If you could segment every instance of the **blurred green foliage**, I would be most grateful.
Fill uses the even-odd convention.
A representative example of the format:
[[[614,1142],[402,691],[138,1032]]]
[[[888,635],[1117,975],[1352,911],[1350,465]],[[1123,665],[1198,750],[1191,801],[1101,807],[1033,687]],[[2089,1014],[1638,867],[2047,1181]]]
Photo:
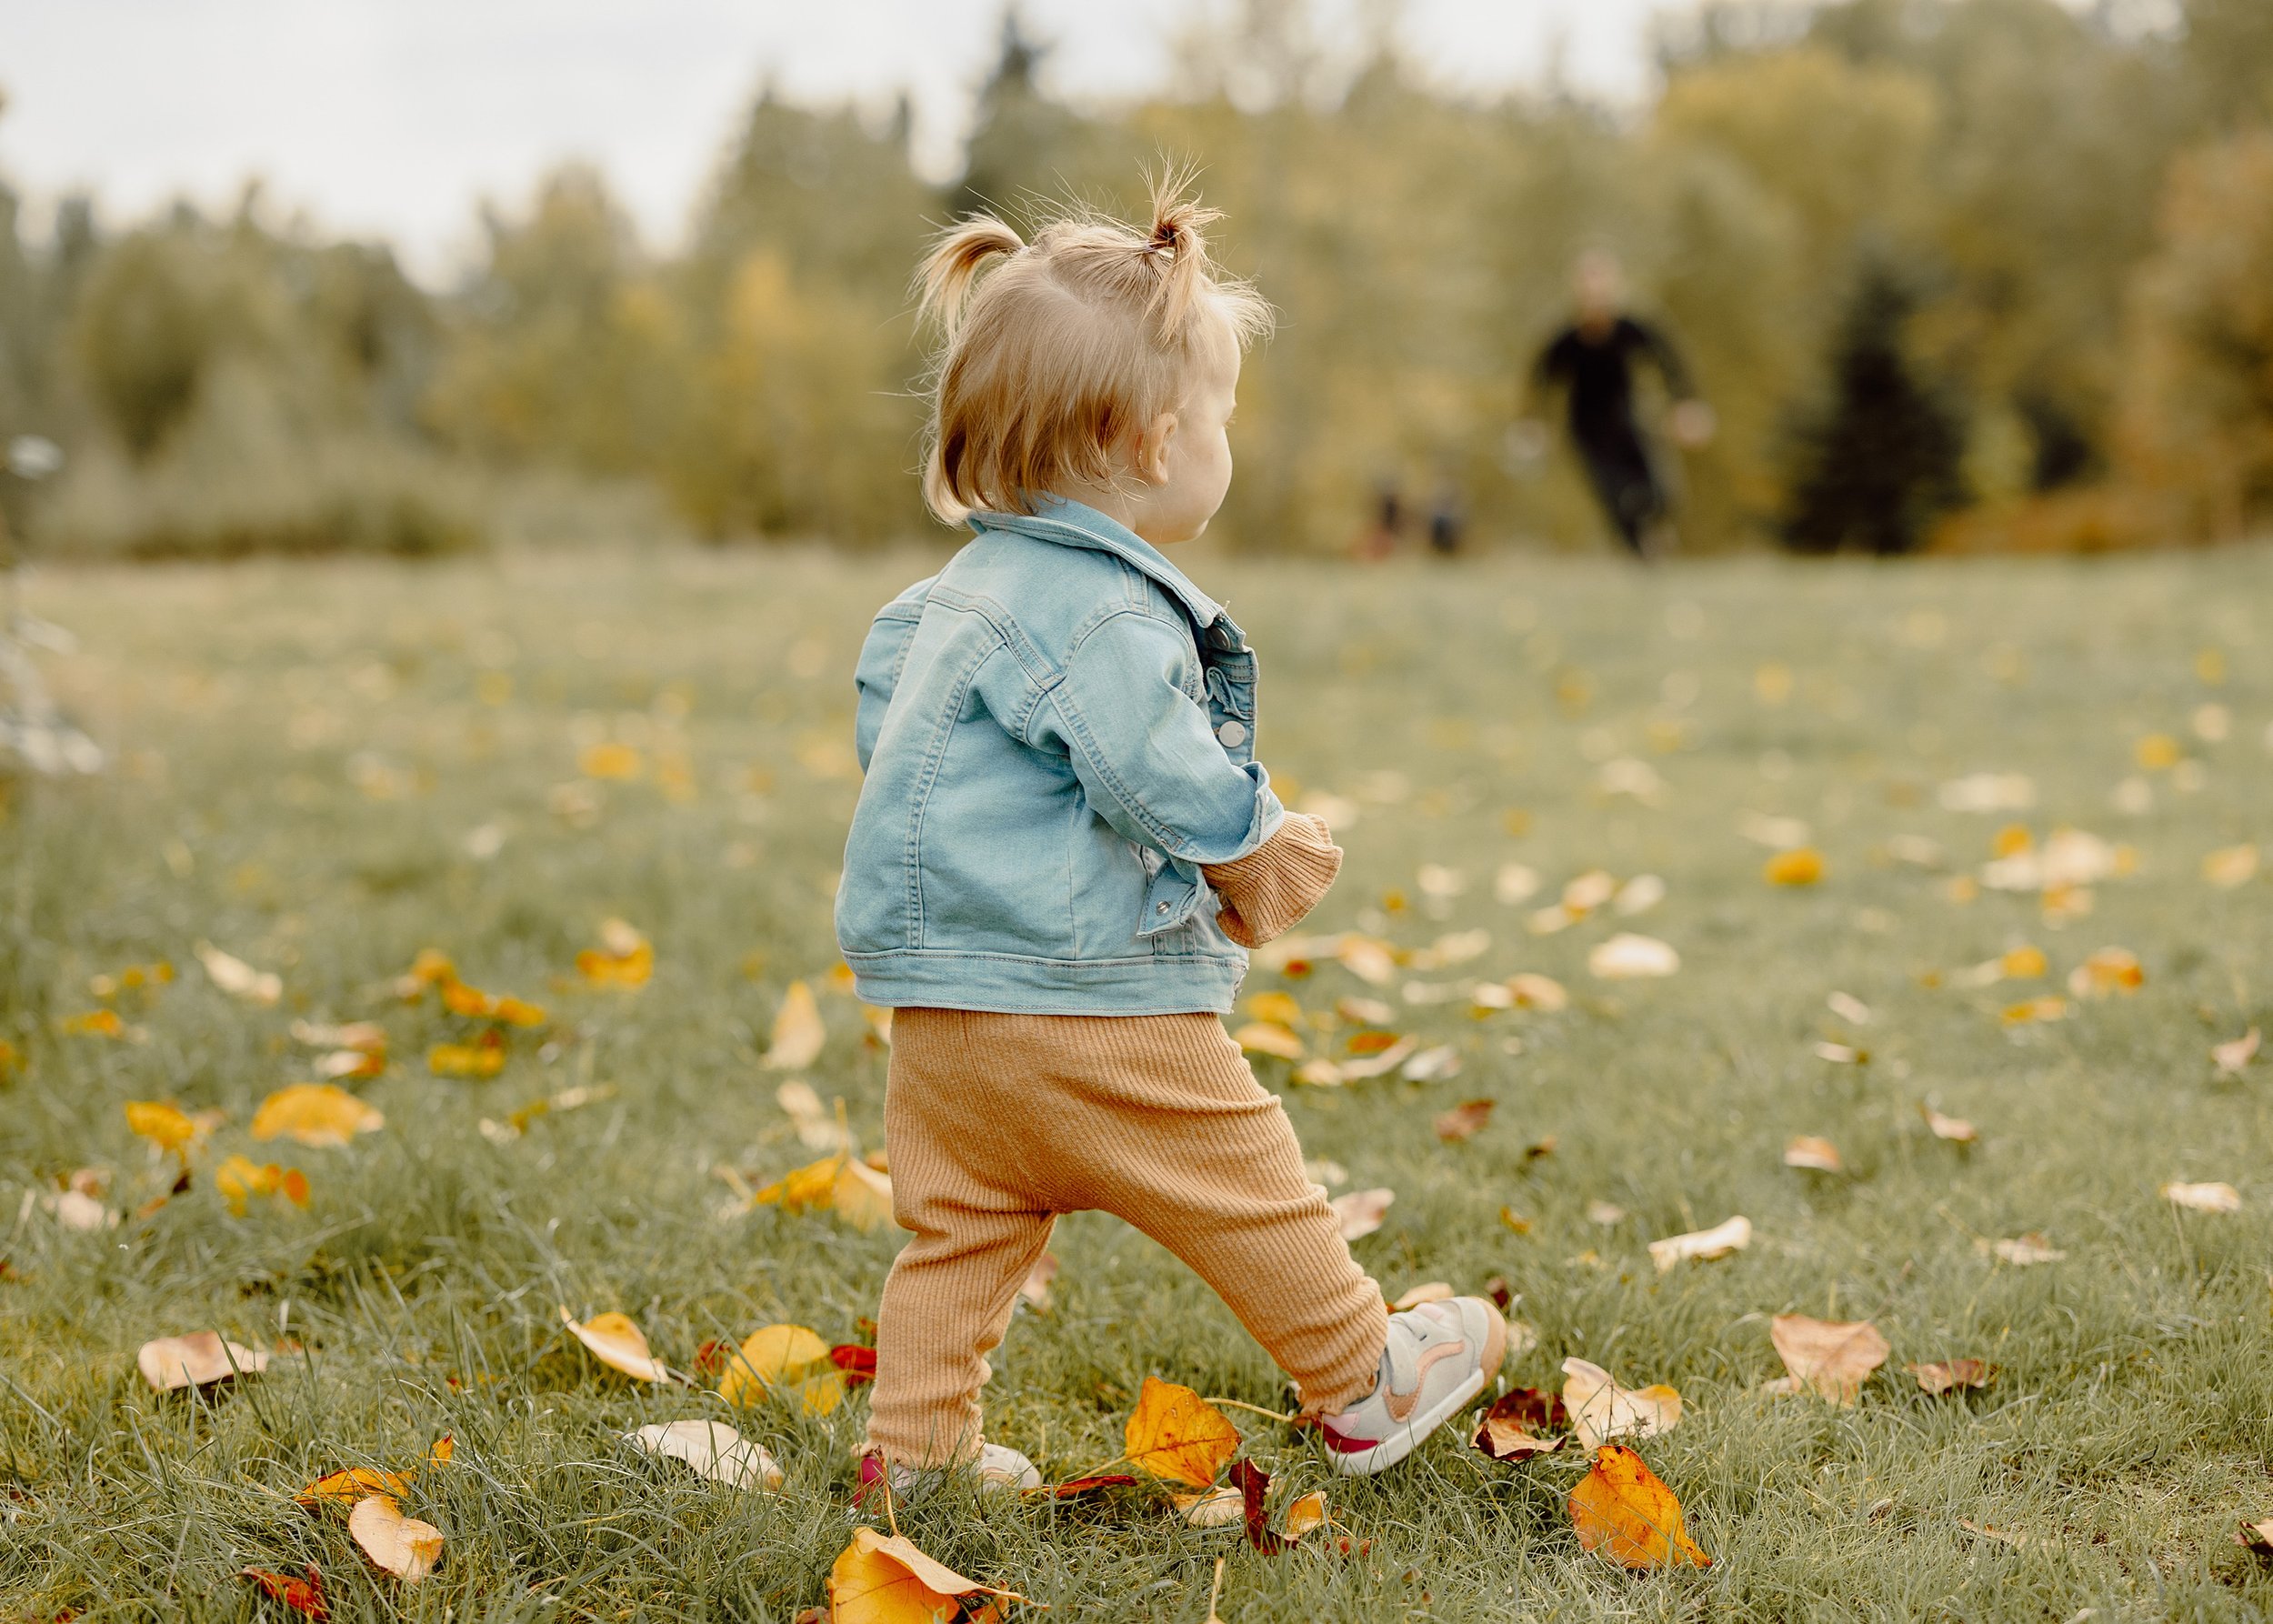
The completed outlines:
[[[1588,542],[1598,524],[1573,468],[1502,456],[1530,356],[1561,320],[1570,260],[1597,244],[1626,260],[1639,308],[1670,331],[1721,419],[1717,440],[1681,459],[1687,544],[1710,550],[1787,534],[1854,449],[1839,345],[1884,284],[1906,306],[1891,362],[1948,411],[1958,459],[1893,498],[1928,516],[1961,493],[1970,506],[1939,531],[1954,546],[2101,546],[2236,536],[2273,517],[2273,384],[2265,271],[2273,245],[2273,14],[2261,0],[2182,0],[2169,26],[2041,0],[1716,0],[1660,26],[1661,96],[1629,117],[1549,91],[1483,100],[1447,95],[1400,55],[1392,21],[1358,41],[1324,39],[1303,0],[1242,0],[1187,27],[1161,91],[1132,105],[1068,106],[1047,94],[1046,50],[1007,22],[959,177],[935,186],[911,165],[906,105],[883,120],[760,95],[728,146],[680,253],[645,251],[598,173],[573,166],[546,176],[525,208],[486,211],[480,263],[444,294],[410,284],[386,250],[269,224],[255,193],[225,221],[185,210],[105,236],[74,206],[47,242],[25,243],[0,195],[0,431],[49,433],[75,455],[38,522],[57,548],[145,554],[334,545],[430,552],[475,538],[486,480],[559,473],[651,484],[697,533],[883,541],[926,526],[915,487],[924,359],[906,282],[926,233],[962,210],[991,206],[1023,226],[1062,198],[1132,211],[1147,169],[1197,162],[1232,266],[1256,277],[1285,318],[1243,381],[1237,479],[1219,526],[1240,547],[1335,550],[1353,539],[1383,487],[1457,492],[1478,535]]]

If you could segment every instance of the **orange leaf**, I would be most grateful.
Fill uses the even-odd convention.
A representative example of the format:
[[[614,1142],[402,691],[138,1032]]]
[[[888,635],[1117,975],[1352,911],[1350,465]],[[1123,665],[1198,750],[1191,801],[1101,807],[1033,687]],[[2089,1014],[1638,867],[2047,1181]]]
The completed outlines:
[[[1130,1463],[1155,1476],[1204,1489],[1209,1486],[1240,1447],[1239,1435],[1226,1418],[1192,1389],[1147,1376],[1143,1382],[1137,1405],[1125,1429],[1126,1454]]]
[[[409,1480],[404,1474],[367,1468],[350,1468],[315,1479],[295,1497],[296,1505],[311,1509],[323,1503],[352,1504],[371,1495],[399,1495],[406,1490]]]
[[[1963,1388],[1986,1387],[1995,1377],[1998,1368],[1978,1358],[1966,1358],[1943,1362],[1909,1364],[1905,1367],[1916,1378],[1921,1389],[1930,1395],[1938,1395]]]
[[[1777,853],[1769,858],[1763,870],[1763,879],[1771,884],[1787,887],[1803,887],[1817,884],[1824,877],[1827,867],[1822,853],[1812,847],[1802,847]]]
[[[312,1562],[307,1567],[305,1579],[250,1567],[240,1569],[240,1577],[252,1580],[269,1596],[305,1617],[321,1621],[329,1619],[328,1606],[323,1590],[320,1572]]]
[[[993,1619],[999,1616],[992,1605],[975,1606],[974,1599],[983,1596],[1022,1601],[1024,1598],[970,1580],[933,1559],[903,1536],[884,1537],[872,1528],[856,1528],[852,1541],[834,1562],[827,1580],[828,1618],[832,1624],[936,1624],[947,1619]]]
[[[1582,1549],[1600,1552],[1623,1567],[1642,1569],[1680,1564],[1708,1567],[1713,1560],[1688,1538],[1679,1500],[1631,1449],[1614,1443],[1598,1447],[1594,1464],[1569,1496],[1568,1511]]]
[[[1434,1131],[1440,1140],[1448,1143],[1464,1141],[1480,1131],[1488,1122],[1497,1102],[1488,1098],[1468,1100],[1437,1117],[1434,1124]]]
[[[562,1322],[596,1358],[609,1367],[641,1380],[660,1383],[675,1379],[672,1372],[652,1357],[642,1329],[628,1317],[614,1311],[596,1315],[589,1322],[578,1322],[564,1305],[558,1310]]]

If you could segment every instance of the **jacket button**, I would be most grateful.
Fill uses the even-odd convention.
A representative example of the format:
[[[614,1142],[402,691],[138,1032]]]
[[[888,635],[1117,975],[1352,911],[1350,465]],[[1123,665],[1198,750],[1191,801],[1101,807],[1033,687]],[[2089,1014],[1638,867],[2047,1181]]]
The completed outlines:
[[[1164,900],[1157,904],[1156,910],[1157,914],[1167,915],[1170,910],[1170,903]]]
[[[1216,730],[1217,738],[1226,747],[1236,747],[1243,744],[1248,737],[1248,731],[1245,725],[1237,719],[1224,721]]]

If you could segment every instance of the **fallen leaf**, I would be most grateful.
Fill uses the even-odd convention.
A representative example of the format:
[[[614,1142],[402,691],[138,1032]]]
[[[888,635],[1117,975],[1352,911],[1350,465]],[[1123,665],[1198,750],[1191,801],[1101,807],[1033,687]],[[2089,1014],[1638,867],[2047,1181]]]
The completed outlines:
[[[1589,972],[1601,979],[1620,979],[1658,977],[1672,976],[1679,968],[1679,955],[1671,946],[1656,938],[1631,933],[1620,933],[1597,945],[1588,955]]]
[[[1449,1282],[1429,1281],[1414,1286],[1399,1296],[1390,1306],[1394,1311],[1403,1311],[1429,1302],[1449,1300],[1456,1295]]]
[[[1506,906],[1517,906],[1527,900],[1540,889],[1541,880],[1537,872],[1527,865],[1512,861],[1501,865],[1495,875],[1494,892],[1496,900]]]
[[[1770,1338],[1789,1375],[1777,1388],[1788,1392],[1809,1390],[1842,1408],[1853,1407],[1863,1383],[1887,1358],[1891,1348],[1883,1335],[1869,1322],[1828,1322],[1797,1315],[1777,1315],[1770,1321]]]
[[[215,1331],[199,1331],[185,1336],[157,1338],[143,1344],[137,1354],[137,1368],[151,1388],[161,1392],[204,1386],[239,1375],[257,1374],[266,1368],[270,1354],[227,1341]]]
[[[2031,1232],[2016,1238],[1999,1238],[1985,1248],[1999,1259],[2016,1267],[2032,1266],[2060,1260],[2066,1257],[2066,1251],[2051,1248],[2040,1233]]]
[[[2001,1018],[2006,1025],[2011,1026],[2058,1021],[2066,1018],[2069,1009],[2067,1001],[2057,996],[2046,995],[2010,1006],[2002,1011]]]
[[[266,1595],[307,1618],[320,1621],[328,1619],[330,1616],[319,1570],[314,1563],[309,1563],[303,1579],[252,1567],[241,1569],[238,1575],[255,1583]]]
[[[641,1380],[658,1383],[677,1379],[670,1370],[652,1358],[643,1331],[634,1320],[620,1312],[604,1312],[585,1322],[578,1322],[565,1305],[557,1309],[562,1322],[586,1348],[606,1366]]]
[[[1592,1448],[1620,1436],[1647,1437],[1673,1429],[1682,1418],[1683,1403],[1677,1390],[1664,1383],[1636,1390],[1622,1389],[1604,1368],[1575,1356],[1562,1362],[1566,1379],[1560,1398],[1581,1447]]]
[[[620,918],[608,918],[600,926],[601,947],[580,950],[576,958],[576,966],[588,986],[616,990],[635,990],[646,985],[652,976],[654,955],[652,945],[637,929]]]
[[[1305,1046],[1300,1037],[1287,1027],[1274,1022],[1258,1020],[1244,1024],[1230,1035],[1244,1051],[1292,1061],[1299,1061],[1305,1054]]]
[[[384,1128],[384,1115],[360,1098],[332,1084],[293,1084],[266,1097],[255,1115],[249,1130],[255,1139],[265,1141],[285,1136],[311,1148],[331,1148],[347,1145],[355,1137]]]
[[[1826,1040],[1816,1043],[1812,1050],[1817,1058],[1835,1064],[1866,1064],[1869,1058],[1867,1051],[1852,1046]]]
[[[1498,1214],[1501,1223],[1513,1232],[1519,1235],[1527,1235],[1531,1232],[1532,1227],[1531,1221],[1518,1213],[1510,1205],[1501,1205]]]
[[[1400,1074],[1406,1081],[1427,1082],[1446,1080],[1458,1074],[1463,1063],[1457,1049],[1450,1045],[1431,1047],[1415,1055],[1403,1065]]]
[[[856,1343],[832,1346],[827,1352],[830,1362],[841,1372],[847,1389],[873,1381],[876,1367],[876,1350],[872,1345]]]
[[[2261,1034],[2257,1027],[2251,1026],[2241,1038],[2213,1046],[2211,1055],[2220,1076],[2239,1076],[2258,1053],[2261,1043]]]
[[[2248,882],[2257,873],[2259,864],[2259,854],[2255,845],[2245,844],[2214,850],[2206,855],[2201,863],[2202,877],[2212,885],[2224,888],[2237,887]]]
[[[1300,1497],[1289,1504],[1285,1514],[1283,1537],[1289,1543],[1299,1541],[1306,1534],[1330,1521],[1324,1491],[1314,1490]]]
[[[1559,1396],[1521,1387],[1504,1394],[1483,1414],[1474,1439],[1474,1447],[1496,1461],[1517,1461],[1560,1449],[1567,1439],[1561,1429],[1568,1429],[1570,1418]]]
[[[1246,1535],[1253,1549],[1267,1555],[1276,1555],[1287,1543],[1267,1529],[1266,1496],[1270,1479],[1268,1474],[1247,1459],[1238,1459],[1231,1466],[1231,1483],[1239,1492]]]
[[[2244,1521],[2236,1536],[2236,1543],[2262,1558],[2273,1557],[2273,1518],[2256,1521]]]
[[[1873,1018],[1871,1009],[1858,999],[1842,991],[1836,990],[1826,996],[1826,1006],[1842,1019],[1855,1026],[1869,1025]]]
[[[1381,1048],[1368,1058],[1347,1060],[1337,1066],[1337,1079],[1343,1081],[1367,1080],[1387,1075],[1405,1063],[1418,1049],[1418,1039],[1413,1037],[1385,1034],[1361,1034],[1360,1037],[1377,1037],[1387,1041],[1387,1047]]]
[[[756,1191],[747,1201],[751,1207],[776,1204],[788,1213],[829,1207],[834,1204],[836,1180],[844,1157],[838,1154],[799,1168]]]
[[[1803,887],[1815,885],[1822,880],[1826,872],[1826,863],[1822,852],[1811,847],[1799,847],[1776,853],[1764,866],[1762,877],[1769,884],[1786,887]]]
[[[1568,1511],[1582,1549],[1600,1552],[1625,1568],[1642,1569],[1684,1564],[1707,1568],[1713,1560],[1689,1539],[1679,1500],[1631,1449],[1612,1443],[1599,1446],[1592,1466],[1569,1496]]]
[[[2161,1186],[2160,1194],[2172,1205],[2203,1212],[2228,1214],[2239,1211],[2241,1204],[2240,1195],[2232,1185],[2222,1182],[2192,1183],[2170,1182]]]
[[[1059,1499],[1072,1499],[1114,1488],[1135,1486],[1139,1481],[1135,1476],[1127,1474],[1096,1474],[1066,1480],[1055,1485],[1045,1485],[1042,1489],[1023,1491],[1029,1493],[1040,1492]]]
[[[1244,1516],[1244,1496],[1237,1488],[1225,1487],[1187,1494],[1171,1494],[1170,1499],[1187,1523],[1197,1528],[1210,1529],[1227,1526],[1241,1521]]]
[[[220,1193],[233,1216],[245,1217],[251,1196],[281,1197],[304,1208],[308,1205],[311,1192],[306,1176],[298,1168],[285,1168],[275,1163],[256,1164],[245,1156],[233,1154],[214,1169],[215,1188]]]
[[[2135,993],[2144,982],[2143,970],[2136,955],[2122,947],[2109,947],[2098,949],[2070,973],[2068,985],[2071,995],[2080,998],[2098,998],[2118,993]]]
[[[1682,1234],[1650,1242],[1648,1249],[1657,1269],[1663,1273],[1687,1260],[1714,1260],[1747,1247],[1753,1228],[1747,1218],[1737,1215],[1707,1229]]]
[[[1396,1012],[1390,1005],[1379,999],[1353,996],[1337,997],[1335,1007],[1337,1013],[1343,1018],[1359,1026],[1387,1027],[1396,1020]],[[1259,999],[1250,1002],[1259,1004]]]
[[[309,1510],[326,1503],[350,1506],[371,1495],[397,1496],[406,1491],[410,1481],[406,1474],[370,1468],[352,1468],[334,1472],[312,1481],[294,1497],[295,1503]]]
[[[1440,1140],[1448,1143],[1463,1141],[1474,1136],[1488,1123],[1497,1102],[1489,1098],[1467,1101],[1438,1116],[1434,1121],[1434,1131]]]
[[[861,1232],[869,1233],[893,1221],[893,1199],[889,1176],[852,1157],[844,1157],[831,1185],[832,1206],[838,1216]]]
[[[314,1063],[314,1068],[319,1078],[328,1080],[373,1078],[384,1074],[386,1063],[384,1052],[370,1052],[355,1049],[339,1049],[318,1058]]]
[[[165,1101],[125,1101],[123,1111],[131,1131],[165,1151],[181,1156],[198,1137],[197,1124],[178,1108]]]
[[[1930,1106],[1921,1102],[1918,1108],[1923,1118],[1935,1136],[1945,1140],[1960,1144],[1972,1144],[1978,1140],[1978,1133],[1973,1123],[1965,1119],[1943,1114]]]
[[[431,1524],[403,1515],[394,1497],[375,1494],[355,1503],[350,1513],[348,1526],[351,1537],[378,1568],[412,1586],[423,1581],[441,1557],[444,1542],[442,1532]]]
[[[705,1419],[683,1419],[678,1421],[646,1425],[623,1436],[627,1442],[647,1453],[669,1457],[684,1462],[703,1478],[737,1489],[778,1489],[786,1475],[769,1453],[722,1422]]]
[[[771,1028],[770,1043],[763,1063],[769,1069],[801,1069],[811,1065],[822,1051],[827,1035],[814,996],[806,982],[801,979],[790,982]]]
[[[1516,1007],[1551,1014],[1567,1007],[1568,993],[1560,983],[1547,976],[1530,972],[1519,972],[1507,978],[1506,986],[1514,997]]]
[[[1125,1428],[1125,1454],[1129,1463],[1154,1476],[1204,1489],[1209,1487],[1240,1447],[1239,1435],[1223,1414],[1191,1389],[1148,1376],[1144,1378],[1136,1406]]]
[[[1589,1221],[1605,1228],[1613,1227],[1624,1221],[1627,1215],[1625,1208],[1608,1201],[1595,1198],[1587,1204],[1586,1214]]]
[[[2029,1541],[2029,1536],[2023,1532],[1978,1524],[1970,1519],[1961,1519],[1958,1525],[1963,1529],[1977,1536],[2017,1548],[2025,1547]]]
[[[778,1324],[760,1328],[745,1340],[730,1358],[717,1391],[730,1404],[749,1408],[774,1398],[793,1402],[806,1415],[825,1416],[834,1412],[849,1389],[846,1376],[831,1357],[831,1348],[816,1333],[803,1326]]]
[[[503,1036],[494,1029],[483,1032],[471,1044],[440,1043],[430,1047],[427,1056],[428,1069],[436,1076],[488,1078],[499,1075],[508,1056]]]
[[[384,1054],[389,1044],[386,1029],[375,1022],[362,1021],[334,1025],[324,1025],[295,1019],[289,1029],[298,1042],[314,1048],[352,1050],[366,1054]]]
[[[215,987],[232,996],[264,1006],[275,1005],[282,994],[281,979],[275,972],[263,972],[205,941],[196,942],[194,950]]]
[[[1831,1173],[1843,1172],[1843,1161],[1836,1147],[1827,1139],[1812,1136],[1795,1137],[1787,1145],[1783,1154],[1784,1165],[1797,1168]]]
[[[115,1228],[120,1221],[120,1215],[94,1196],[76,1189],[66,1189],[46,1198],[46,1205],[63,1228],[82,1233]]]
[[[1623,917],[1636,917],[1653,908],[1664,900],[1667,888],[1665,881],[1654,873],[1634,876],[1621,886],[1610,903],[1613,910]]]
[[[1966,1358],[1942,1362],[1908,1364],[1904,1368],[1913,1375],[1921,1389],[1929,1395],[1939,1395],[1967,1388],[1986,1388],[1994,1378],[1998,1368],[1979,1358]]]
[[[65,1035],[91,1035],[123,1039],[142,1029],[129,1028],[116,1011],[105,1007],[68,1018],[61,1022],[60,1028]]]
[[[1388,1208],[1395,1199],[1395,1191],[1385,1188],[1376,1188],[1353,1192],[1333,1198],[1332,1205],[1337,1215],[1341,1236],[1346,1240],[1353,1240],[1376,1232],[1382,1227]]]

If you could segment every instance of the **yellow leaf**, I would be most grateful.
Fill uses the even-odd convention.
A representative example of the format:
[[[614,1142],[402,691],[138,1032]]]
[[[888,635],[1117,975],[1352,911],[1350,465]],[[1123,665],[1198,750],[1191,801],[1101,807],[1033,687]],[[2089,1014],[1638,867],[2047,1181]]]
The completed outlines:
[[[1808,846],[1776,853],[1767,861],[1763,869],[1763,877],[1770,884],[1787,887],[1803,887],[1817,884],[1824,877],[1826,871],[1825,860],[1820,851]]]
[[[2210,883],[2222,888],[2233,888],[2245,884],[2256,875],[2259,863],[2259,854],[2255,845],[2244,844],[2211,851],[2203,858],[2201,867],[2203,877]]]
[[[394,1497],[382,1494],[368,1497],[355,1503],[349,1517],[349,1534],[376,1566],[411,1586],[426,1579],[441,1556],[444,1541],[442,1532],[432,1525],[403,1515]]]
[[[1285,1539],[1295,1542],[1328,1521],[1327,1500],[1322,1491],[1313,1491],[1298,1498],[1288,1506],[1285,1517]]]
[[[2095,998],[2113,994],[2136,992],[2144,982],[2143,969],[2136,955],[2119,947],[2107,947],[2096,951],[2072,971],[2068,982],[2069,992],[2078,998]]]
[[[578,1322],[564,1305],[558,1310],[562,1322],[596,1358],[609,1367],[640,1380],[659,1383],[675,1379],[673,1373],[651,1356],[644,1333],[634,1320],[619,1312],[605,1312],[586,1322]]]
[[[1544,975],[1528,972],[1519,972],[1508,977],[1507,983],[1517,1007],[1535,1009],[1544,1012],[1557,1012],[1567,1007],[1568,994],[1561,984]]]
[[[1581,1447],[1592,1447],[1620,1436],[1646,1437],[1670,1430],[1679,1424],[1684,1406],[1678,1391],[1664,1383],[1636,1390],[1622,1389],[1604,1368],[1575,1356],[1563,1362],[1566,1379],[1562,1393],[1563,1402]]]
[[[834,1411],[846,1393],[843,1374],[830,1360],[828,1345],[808,1328],[786,1324],[765,1327],[746,1339],[723,1373],[718,1391],[728,1403],[747,1408],[775,1398],[796,1402],[806,1414],[825,1416]]]
[[[834,1205],[837,1178],[844,1157],[833,1156],[800,1168],[756,1191],[750,1198],[750,1206],[778,1205],[787,1213]]]
[[[2007,978],[2023,979],[2040,977],[2048,972],[2048,960],[2042,949],[2032,945],[2022,945],[2008,950],[1995,962],[2000,974]]]
[[[166,1151],[180,1154],[198,1137],[197,1126],[189,1116],[170,1103],[151,1101],[127,1101],[123,1108],[130,1130]]]
[[[601,926],[602,947],[579,951],[576,963],[588,986],[632,991],[646,984],[652,974],[654,959],[653,947],[642,934],[626,921],[611,917]]]
[[[1291,1028],[1299,1025],[1303,1018],[1300,1005],[1292,996],[1282,991],[1267,991],[1251,996],[1245,1001],[1247,1010],[1258,1020]]]
[[[863,1233],[869,1233],[893,1221],[893,1200],[890,1177],[853,1158],[845,1158],[832,1183],[832,1201],[837,1215]]]
[[[1942,1114],[1931,1107],[1921,1103],[1919,1108],[1931,1131],[1936,1137],[1953,1143],[1970,1144],[1977,1140],[1978,1133],[1974,1124],[1968,1120]]]
[[[586,746],[578,754],[578,770],[587,777],[608,780],[629,780],[636,778],[643,770],[644,763],[640,750],[622,743],[604,742]]]
[[[763,1062],[770,1069],[800,1069],[808,1066],[820,1055],[826,1040],[826,1029],[811,988],[801,979],[790,982],[772,1026],[769,1048]]]
[[[1595,1462],[1569,1496],[1568,1511],[1581,1546],[1627,1568],[1644,1569],[1682,1564],[1708,1567],[1713,1560],[1689,1539],[1678,1499],[1631,1449],[1612,1443],[1597,1448]]]
[[[1777,1387],[1784,1391],[1811,1390],[1842,1408],[1853,1406],[1863,1383],[1887,1358],[1891,1348],[1883,1335],[1869,1322],[1828,1322],[1797,1315],[1778,1315],[1770,1321],[1771,1340],[1790,1375]]]
[[[865,1526],[855,1530],[853,1539],[833,1564],[827,1582],[828,1624],[945,1624],[948,1620],[990,1620],[1000,1617],[993,1604],[976,1601],[981,1597],[1024,1600],[1011,1592],[980,1585],[936,1562],[903,1536],[885,1536]]]
[[[1942,1362],[1908,1364],[1904,1368],[1913,1375],[1922,1391],[1936,1396],[1966,1388],[1985,1388],[1997,1374],[1997,1368],[1978,1358],[1967,1358]]]
[[[358,1135],[384,1128],[385,1117],[367,1103],[332,1084],[294,1084],[265,1098],[256,1113],[249,1129],[257,1141],[287,1137],[302,1144],[318,1148],[345,1146]]]
[[[1257,1020],[1243,1025],[1231,1035],[1240,1048],[1249,1053],[1265,1055],[1290,1061],[1299,1061],[1306,1051],[1301,1038],[1287,1027],[1271,1021]]]
[[[295,1503],[307,1509],[325,1503],[351,1505],[371,1495],[397,1496],[406,1491],[410,1480],[405,1474],[368,1468],[352,1468],[328,1474],[311,1482],[295,1496]]]
[[[1125,1452],[1130,1463],[1157,1477],[1206,1489],[1241,1447],[1239,1436],[1228,1420],[1192,1389],[1147,1376],[1143,1381],[1138,1402],[1125,1429]]]
[[[431,1046],[427,1057],[428,1069],[436,1076],[483,1078],[494,1078],[502,1071],[508,1053],[501,1038],[493,1029],[471,1044],[443,1043]]]
[[[287,1169],[275,1163],[256,1164],[245,1156],[232,1154],[215,1169],[214,1181],[233,1216],[244,1217],[249,1196],[275,1197],[280,1195],[304,1208],[310,1198],[305,1176],[297,1168]]]
[[[124,1020],[114,1009],[101,1008],[66,1018],[61,1024],[61,1030],[66,1035],[91,1035],[119,1038],[126,1036],[128,1029]]]
[[[2176,766],[2182,757],[2182,747],[2177,739],[2168,735],[2158,733],[2145,736],[2138,740],[2134,748],[2135,761],[2141,769],[2149,771],[2167,770]]]

